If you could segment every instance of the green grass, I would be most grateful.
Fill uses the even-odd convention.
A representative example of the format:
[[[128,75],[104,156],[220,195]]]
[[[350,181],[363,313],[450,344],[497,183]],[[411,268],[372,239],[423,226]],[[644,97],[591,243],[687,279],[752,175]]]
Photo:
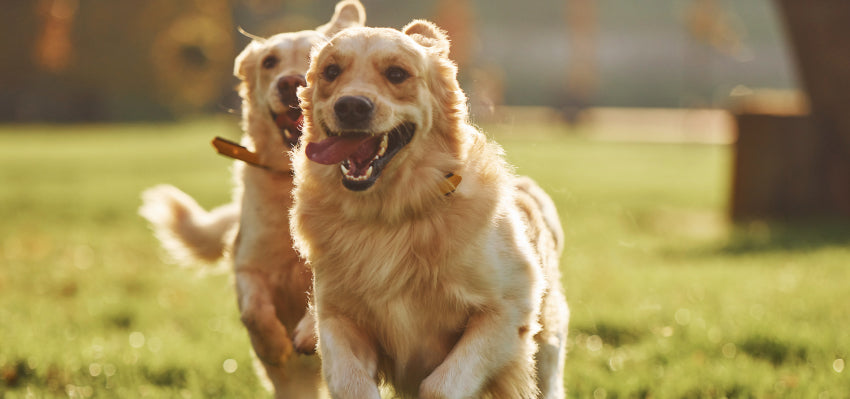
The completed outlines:
[[[557,202],[568,241],[562,264],[564,284],[572,312],[566,379],[571,398],[785,398],[842,398],[850,396],[850,378],[840,364],[850,362],[850,226],[827,222],[787,225],[756,223],[733,227],[725,219],[731,149],[720,146],[599,143],[555,127],[510,125],[487,128],[503,145],[519,173],[534,176]],[[159,247],[136,211],[142,189],[164,181],[182,188],[208,207],[228,201],[230,189],[229,161],[214,154],[208,142],[215,135],[238,137],[236,118],[161,125],[0,126],[0,340],[0,398],[51,397],[104,397],[245,398],[265,395],[252,369],[249,342],[238,318],[231,279],[227,274],[199,277],[197,271],[163,264]],[[230,374],[222,366],[227,359],[235,359],[238,369]]]

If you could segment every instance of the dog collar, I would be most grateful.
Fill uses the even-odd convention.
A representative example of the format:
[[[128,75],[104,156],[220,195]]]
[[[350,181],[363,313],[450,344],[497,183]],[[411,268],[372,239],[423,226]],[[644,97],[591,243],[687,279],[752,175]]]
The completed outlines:
[[[234,142],[217,136],[213,139],[212,144],[218,153],[225,156],[242,161],[252,166],[263,169],[272,173],[292,175],[294,171],[290,170],[281,171],[273,168],[260,162],[258,154],[249,150],[245,147]]]
[[[458,186],[462,180],[461,176],[450,172],[444,176],[445,178],[440,184],[440,188],[445,196],[449,196],[450,194],[454,193]]]
[[[245,147],[227,139],[218,136],[213,139],[212,144],[219,154],[242,161],[252,166],[266,170],[273,173],[286,174],[293,175],[293,170],[282,171],[274,169],[260,162],[258,154],[250,151]],[[444,176],[445,178],[440,183],[440,189],[445,196],[448,196],[455,192],[462,180],[461,176],[450,172]]]

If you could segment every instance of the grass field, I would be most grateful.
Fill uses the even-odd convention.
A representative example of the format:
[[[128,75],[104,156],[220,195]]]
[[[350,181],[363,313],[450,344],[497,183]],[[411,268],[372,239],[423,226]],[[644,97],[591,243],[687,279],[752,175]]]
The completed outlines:
[[[570,398],[850,398],[850,297],[850,226],[827,222],[787,225],[757,223],[732,227],[723,214],[729,186],[730,151],[729,147],[673,144],[633,144],[596,142],[554,126],[504,126],[487,128],[504,147],[519,173],[531,175],[555,197],[566,232],[567,246],[561,267],[572,314],[566,378]],[[238,137],[236,119],[211,119],[174,124],[0,127],[0,398],[57,397],[248,398],[265,396],[252,367],[248,339],[239,321],[229,274],[199,275],[198,271],[163,263],[160,248],[137,213],[140,190],[163,181],[179,186],[209,208],[230,199],[229,161],[214,154],[208,142],[215,135]]]

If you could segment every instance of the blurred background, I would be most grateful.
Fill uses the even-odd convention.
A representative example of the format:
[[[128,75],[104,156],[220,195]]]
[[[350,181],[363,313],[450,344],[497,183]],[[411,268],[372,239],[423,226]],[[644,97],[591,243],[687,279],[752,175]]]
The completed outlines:
[[[414,17],[430,18],[449,31],[453,42],[452,55],[460,65],[465,87],[475,93],[477,105],[542,106],[565,112],[591,106],[690,108],[724,108],[730,104],[730,97],[763,88],[794,91],[800,87],[794,75],[794,63],[777,7],[769,0],[649,0],[638,2],[618,0],[547,0],[534,2],[450,0],[399,3],[389,0],[364,0],[370,26],[401,27]],[[200,1],[6,0],[0,21],[5,32],[0,39],[4,60],[0,68],[0,121],[101,121],[167,119],[198,112],[214,113],[231,104],[234,81],[231,75],[233,59],[249,40],[237,33],[237,26],[259,35],[312,28],[325,22],[333,0],[218,0]]]
[[[850,3],[846,0],[437,0],[429,1],[363,0],[369,26],[401,27],[414,18],[431,19],[448,31],[475,124],[501,144],[518,173],[532,176],[554,198],[565,229],[566,247],[561,263],[563,282],[572,311],[565,378],[570,398],[850,398],[845,362],[850,358],[850,111]],[[4,0],[0,6],[0,398],[86,397],[219,398],[267,397],[251,364],[250,343],[241,325],[230,273],[206,273],[210,269],[172,266],[137,211],[142,190],[157,184],[174,183],[208,209],[231,200],[230,160],[216,155],[208,143],[215,135],[236,139],[241,136],[233,59],[249,41],[236,28],[261,36],[316,27],[330,19],[335,0]]]
[[[839,0],[825,0],[810,8],[784,0],[648,0],[634,3],[621,0],[552,0],[527,2],[505,1],[442,0],[398,4],[390,0],[364,0],[370,26],[402,27],[413,17],[431,18],[448,31],[453,41],[452,57],[460,65],[460,78],[469,98],[475,123],[541,121],[582,126],[600,138],[648,141],[682,141],[736,144],[742,156],[736,162],[732,216],[834,213],[850,214],[850,163],[850,119],[843,110],[850,102],[846,89],[848,57],[834,38],[848,34],[841,18],[850,15],[847,5]],[[147,1],[13,0],[6,2],[0,21],[5,31],[0,40],[4,60],[0,67],[0,122],[35,122],[169,121],[191,116],[221,114],[239,108],[232,71],[234,57],[250,40],[236,32],[237,26],[258,35],[312,28],[323,23],[334,1],[217,0]],[[776,149],[770,156],[760,151],[769,141]],[[809,118],[811,94],[815,96],[814,118]]]

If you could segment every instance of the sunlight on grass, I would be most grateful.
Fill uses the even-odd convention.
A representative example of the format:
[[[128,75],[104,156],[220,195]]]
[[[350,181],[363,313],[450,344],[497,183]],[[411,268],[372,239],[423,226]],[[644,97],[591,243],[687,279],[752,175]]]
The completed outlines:
[[[667,397],[686,398],[779,397],[841,398],[850,396],[850,384],[845,365],[850,355],[850,311],[846,286],[850,278],[850,227],[836,222],[815,222],[798,225],[751,224],[731,227],[725,217],[731,149],[724,146],[598,142],[559,126],[486,126],[488,133],[502,144],[519,173],[533,176],[556,200],[566,233],[563,281],[572,312],[566,379],[571,398]],[[207,207],[227,202],[231,192],[230,162],[215,154],[208,142],[215,135],[239,137],[236,117],[160,125],[34,126],[0,127],[0,270],[0,397],[260,397],[265,395],[252,369],[248,338],[239,321],[231,279],[228,274],[199,277],[199,272],[162,263],[160,248],[137,213],[142,189],[161,182],[178,185]]]

